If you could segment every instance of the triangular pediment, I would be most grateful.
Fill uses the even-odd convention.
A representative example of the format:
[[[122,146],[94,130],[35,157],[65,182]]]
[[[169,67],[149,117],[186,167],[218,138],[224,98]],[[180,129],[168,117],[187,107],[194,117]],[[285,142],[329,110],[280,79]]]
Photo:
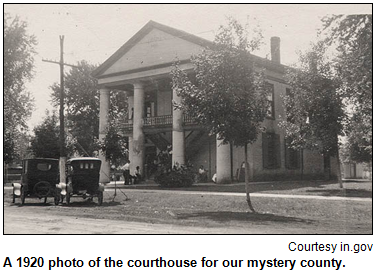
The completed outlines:
[[[136,71],[160,66],[170,64],[177,60],[189,60],[193,54],[197,54],[206,46],[210,45],[210,42],[193,35],[156,23],[151,21],[116,52],[92,74],[96,77],[105,77],[111,75],[128,71]]]

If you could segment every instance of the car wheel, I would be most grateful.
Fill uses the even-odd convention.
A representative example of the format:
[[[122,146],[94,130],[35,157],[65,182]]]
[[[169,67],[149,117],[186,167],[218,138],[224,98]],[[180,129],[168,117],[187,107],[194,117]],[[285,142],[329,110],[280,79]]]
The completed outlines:
[[[12,203],[15,203],[15,199],[16,197],[14,193],[14,189],[13,191],[12,198]]]
[[[58,194],[57,193],[54,197],[54,204],[57,205],[59,204],[60,199],[60,195]]]
[[[103,192],[99,192],[98,195],[98,205],[101,206],[103,202]]]

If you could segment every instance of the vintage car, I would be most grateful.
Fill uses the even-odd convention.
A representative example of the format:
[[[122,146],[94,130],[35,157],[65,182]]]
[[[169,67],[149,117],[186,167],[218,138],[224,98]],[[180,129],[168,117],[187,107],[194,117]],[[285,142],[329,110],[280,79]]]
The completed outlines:
[[[38,158],[34,159],[26,159],[22,161],[22,166],[21,183],[13,183],[13,204],[18,196],[21,198],[21,204],[24,205],[26,197],[36,197],[43,200],[45,204],[48,197],[54,197],[55,206],[59,203],[60,198],[58,190],[56,189],[59,179],[59,163],[58,159],[42,158]]]
[[[101,164],[101,160],[97,158],[87,157],[82,157],[80,158],[75,158],[69,159],[66,163],[66,183],[60,183],[57,187],[62,198],[65,199],[66,204],[70,204],[71,197],[79,197],[93,199],[93,197],[98,197],[98,203],[100,206],[103,202],[104,183],[99,183],[99,177]]]

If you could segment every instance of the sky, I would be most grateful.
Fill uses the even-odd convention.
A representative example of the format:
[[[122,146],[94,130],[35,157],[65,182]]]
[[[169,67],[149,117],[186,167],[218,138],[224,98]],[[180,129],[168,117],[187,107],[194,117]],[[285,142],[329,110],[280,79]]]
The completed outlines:
[[[28,23],[28,33],[35,35],[38,42],[35,59],[35,78],[25,86],[35,98],[35,109],[29,122],[29,130],[42,122],[46,110],[53,110],[50,100],[51,91],[49,87],[55,82],[59,82],[59,65],[43,62],[42,59],[59,60],[60,56],[60,46],[59,35],[64,35],[64,62],[74,64],[84,59],[92,64],[100,64],[108,58],[150,20],[158,22],[187,32],[212,41],[219,26],[226,23],[226,17],[231,16],[242,22],[249,21],[251,26],[259,25],[263,33],[265,45],[255,54],[264,57],[270,57],[270,37],[275,36],[281,37],[281,63],[291,65],[297,61],[297,51],[303,51],[307,49],[312,41],[317,40],[317,31],[321,25],[320,18],[332,14],[347,14],[372,13],[372,4],[235,4],[109,4],[4,4],[4,12],[17,16]]]

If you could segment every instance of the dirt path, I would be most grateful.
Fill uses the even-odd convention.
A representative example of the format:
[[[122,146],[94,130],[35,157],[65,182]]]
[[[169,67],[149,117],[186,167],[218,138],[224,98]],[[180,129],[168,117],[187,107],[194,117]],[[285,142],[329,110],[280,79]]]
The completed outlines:
[[[4,219],[6,224],[4,226],[4,234],[230,234],[244,234],[251,233],[255,234],[281,232],[281,230],[277,231],[272,228],[252,228],[230,227],[221,228],[215,227],[199,227],[164,224],[155,224],[143,222],[139,222],[103,219],[97,219],[79,218],[76,216],[57,216],[44,213],[43,217],[40,217],[41,213],[39,209],[22,208],[5,206],[4,211]],[[304,231],[300,230],[300,233]]]

